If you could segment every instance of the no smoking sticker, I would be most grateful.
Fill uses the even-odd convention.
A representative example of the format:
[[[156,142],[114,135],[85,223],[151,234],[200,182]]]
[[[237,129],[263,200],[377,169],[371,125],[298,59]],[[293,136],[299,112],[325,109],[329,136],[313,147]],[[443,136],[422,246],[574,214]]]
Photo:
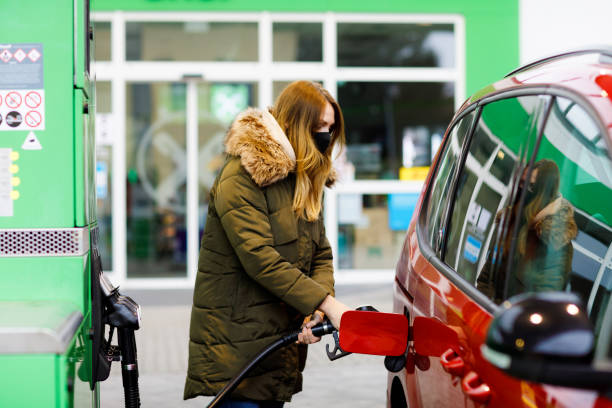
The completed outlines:
[[[25,118],[25,122],[29,127],[34,128],[38,127],[40,125],[42,121],[42,117],[40,113],[36,111],[31,111],[26,114]]]

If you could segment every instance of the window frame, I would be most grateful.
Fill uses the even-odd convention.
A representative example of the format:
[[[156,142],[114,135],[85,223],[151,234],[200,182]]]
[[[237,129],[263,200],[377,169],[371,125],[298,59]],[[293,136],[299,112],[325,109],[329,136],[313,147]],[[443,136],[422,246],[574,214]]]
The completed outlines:
[[[532,95],[550,95],[551,97],[548,105],[534,145],[533,151],[527,156],[529,159],[528,168],[532,167],[534,158],[537,154],[542,136],[547,124],[555,97],[564,97],[576,103],[586,111],[596,124],[602,134],[608,135],[607,129],[596,111],[582,95],[566,88],[556,85],[542,86],[538,84],[517,89],[504,90],[492,93],[470,104],[453,119],[447,129],[447,133],[466,115],[473,110],[499,100]],[[493,314],[502,308],[495,303],[466,280],[456,271],[442,261],[444,253],[435,251],[428,243],[426,224],[427,214],[423,211],[419,211],[419,217],[416,224],[417,239],[420,251],[433,266],[464,293],[476,302],[485,310]],[[450,198],[455,196],[458,177],[465,164],[467,153],[475,129],[473,125],[469,134],[465,137],[460,160],[461,162],[451,180],[451,193],[447,199],[446,218],[442,230],[448,232],[452,202]],[[433,175],[426,188],[421,210],[427,206],[431,192]],[[435,175],[440,165],[440,157],[437,156],[435,166]],[[605,142],[611,155],[612,154],[611,143],[607,137]],[[447,237],[443,234],[441,242],[446,242]],[[479,111],[477,119],[481,116]],[[444,144],[446,148],[447,139]],[[515,243],[513,239],[513,248]]]

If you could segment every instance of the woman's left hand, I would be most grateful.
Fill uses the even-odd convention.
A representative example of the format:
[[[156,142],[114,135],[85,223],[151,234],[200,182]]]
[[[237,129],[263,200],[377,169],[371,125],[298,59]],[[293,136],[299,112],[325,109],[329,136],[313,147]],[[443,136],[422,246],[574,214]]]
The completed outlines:
[[[320,310],[316,310],[313,314],[305,318],[302,327],[302,332],[298,334],[298,339],[297,343],[304,344],[312,344],[320,341],[322,339],[313,335],[311,328],[323,321],[324,315]]]

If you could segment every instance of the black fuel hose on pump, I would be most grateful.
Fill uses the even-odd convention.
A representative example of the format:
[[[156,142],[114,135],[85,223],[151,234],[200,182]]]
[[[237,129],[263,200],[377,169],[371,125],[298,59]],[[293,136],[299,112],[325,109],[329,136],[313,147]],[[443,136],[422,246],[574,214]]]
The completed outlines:
[[[237,387],[246,375],[249,372],[263,359],[273,352],[292,343],[296,342],[301,331],[298,331],[285,336],[266,347],[249,362],[245,366],[235,377],[231,379],[229,383],[222,389],[219,392],[209,404],[206,408],[213,408],[219,406],[222,401]],[[313,327],[312,330],[313,335],[317,337],[332,333],[335,329],[331,323],[327,320],[322,323]]]

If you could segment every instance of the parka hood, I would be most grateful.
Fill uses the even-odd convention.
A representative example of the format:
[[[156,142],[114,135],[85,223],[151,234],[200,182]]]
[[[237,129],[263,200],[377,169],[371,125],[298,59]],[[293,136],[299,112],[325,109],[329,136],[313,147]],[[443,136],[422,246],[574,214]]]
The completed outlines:
[[[290,171],[295,170],[296,160],[295,153],[287,137],[273,116],[269,111],[249,108],[236,117],[226,136],[225,145],[227,153],[239,157],[242,165],[251,176],[257,185],[264,187],[287,177]]]
[[[541,240],[557,250],[568,244],[571,240],[575,238],[577,234],[577,226],[574,219],[574,211],[572,205],[567,200],[560,196],[550,203],[535,216],[534,221],[534,225],[537,233]]]

